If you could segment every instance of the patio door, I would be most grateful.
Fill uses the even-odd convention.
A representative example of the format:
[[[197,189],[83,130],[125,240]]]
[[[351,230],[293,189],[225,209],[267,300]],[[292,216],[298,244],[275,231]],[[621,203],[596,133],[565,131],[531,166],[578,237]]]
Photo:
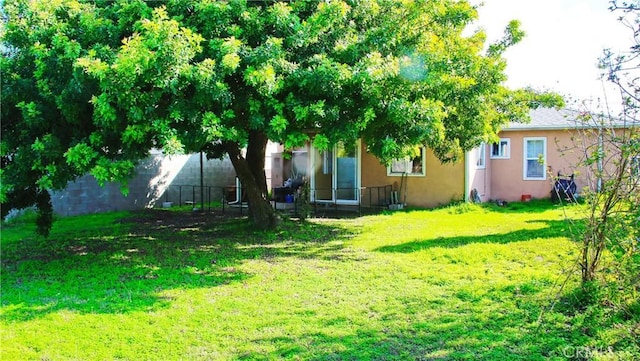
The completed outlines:
[[[359,202],[360,176],[360,145],[357,141],[354,145],[346,145],[341,142],[328,151],[320,152],[314,148],[312,152],[313,171],[311,177],[312,201],[323,202],[335,202],[341,204],[356,204]]]

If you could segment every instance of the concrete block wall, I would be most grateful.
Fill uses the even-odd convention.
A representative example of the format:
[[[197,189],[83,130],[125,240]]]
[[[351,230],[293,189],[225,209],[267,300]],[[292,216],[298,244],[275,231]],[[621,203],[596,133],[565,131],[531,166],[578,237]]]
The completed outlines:
[[[57,214],[65,216],[123,210],[134,210],[161,206],[163,201],[168,200],[177,204],[178,186],[188,187],[189,199],[183,196],[182,201],[189,200],[194,201],[191,196],[193,187],[197,186],[197,196],[196,202],[200,203],[200,154],[166,156],[154,150],[148,158],[140,162],[136,168],[136,174],[129,182],[128,187],[129,191],[127,195],[123,195],[120,183],[107,183],[101,188],[93,176],[86,175],[68,184],[64,190],[52,193],[52,201],[54,210]],[[210,192],[212,200],[218,200],[222,198],[222,191],[224,187],[235,184],[235,172],[229,159],[225,158],[221,160],[208,160],[204,156],[203,167],[204,183],[206,191],[205,201]],[[214,191],[219,192],[214,199]]]
[[[175,205],[182,204],[186,202],[192,202],[196,205],[201,204],[200,179],[200,154],[195,154],[190,156],[185,160],[181,171],[175,174],[175,176],[170,182],[164,181],[159,184],[167,184],[155,193],[160,194],[158,201],[158,207],[161,202],[170,201]],[[221,160],[207,160],[205,155],[203,159],[204,199],[205,203],[211,201],[222,201],[224,189],[235,186],[236,182],[236,174],[232,164],[228,158]]]

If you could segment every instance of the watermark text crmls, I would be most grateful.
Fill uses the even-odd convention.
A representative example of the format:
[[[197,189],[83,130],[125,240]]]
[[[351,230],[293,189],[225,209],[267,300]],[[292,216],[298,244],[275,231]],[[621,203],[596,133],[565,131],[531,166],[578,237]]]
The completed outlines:
[[[600,347],[578,346],[567,346],[562,349],[563,356],[569,359],[575,358],[578,359],[589,359],[595,356],[601,355],[614,352],[612,347]]]

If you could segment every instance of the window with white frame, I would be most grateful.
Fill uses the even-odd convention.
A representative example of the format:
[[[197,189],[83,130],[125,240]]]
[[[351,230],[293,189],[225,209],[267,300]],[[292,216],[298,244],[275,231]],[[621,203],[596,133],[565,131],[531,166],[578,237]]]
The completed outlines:
[[[531,138],[524,138],[524,152],[523,175],[524,180],[546,180],[546,137],[533,137]]]
[[[404,175],[413,176],[425,176],[425,147],[420,147],[416,152],[415,156],[411,156],[400,159],[394,159],[391,163],[387,168],[387,176],[400,176]]]
[[[491,144],[491,159],[510,159],[510,138],[502,138],[496,143]]]
[[[486,145],[485,143],[481,143],[481,144],[477,149],[477,157],[476,168],[481,169],[487,168],[486,167]]]

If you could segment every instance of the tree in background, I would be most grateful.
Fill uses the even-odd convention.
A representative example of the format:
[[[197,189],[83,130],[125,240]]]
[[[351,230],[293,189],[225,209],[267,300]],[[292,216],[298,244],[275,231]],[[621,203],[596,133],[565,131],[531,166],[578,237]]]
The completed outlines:
[[[574,234],[579,248],[577,265],[580,273],[581,287],[580,309],[585,321],[585,332],[599,332],[598,338],[604,340],[604,346],[614,349],[621,355],[626,351],[636,355],[640,348],[640,228],[640,87],[638,79],[640,48],[640,11],[640,2],[619,4],[613,0],[611,10],[625,13],[619,18],[632,31],[634,42],[628,53],[617,55],[607,50],[599,61],[604,80],[612,83],[619,92],[621,103],[620,114],[613,114],[610,109],[598,110],[585,103],[578,120],[573,145],[559,149],[568,156],[577,157],[573,170],[588,182],[581,192],[581,198],[585,201],[584,213],[577,215],[579,226]],[[630,355],[628,359],[636,359]]]
[[[562,154],[569,157],[576,157],[577,161],[572,166],[574,174],[578,174],[587,182],[579,194],[586,204],[585,226],[578,235],[580,243],[580,259],[578,263],[582,282],[584,286],[601,279],[604,273],[617,274],[614,269],[624,265],[634,267],[632,283],[631,290],[640,291],[640,248],[638,244],[640,237],[640,123],[637,117],[637,109],[625,108],[621,117],[616,117],[592,110],[585,106],[585,110],[578,116],[572,145],[559,147]],[[611,253],[614,257],[606,262],[607,252]],[[563,195],[559,193],[558,198],[562,199]]]
[[[619,115],[612,117],[609,111],[603,116],[597,116],[587,113],[587,117],[598,122],[597,145],[586,152],[585,163],[592,171],[595,192],[589,195],[590,210],[583,245],[582,278],[584,282],[595,281],[603,250],[611,251],[615,262],[604,269],[614,276],[610,280],[620,288],[627,290],[631,300],[635,300],[636,311],[640,311],[640,85],[639,81],[640,69],[638,62],[640,58],[640,2],[623,2],[611,1],[610,10],[624,14],[618,18],[633,34],[633,43],[626,54],[617,55],[607,50],[600,61],[600,67],[603,71],[603,77],[619,91],[621,102],[621,110]]]
[[[36,1],[18,0],[2,4],[4,18],[2,72],[2,210],[34,204],[50,209],[47,190],[63,188],[67,182],[89,171],[101,182],[128,179],[136,162],[155,147],[169,154],[204,151],[210,157],[229,156],[246,193],[252,220],[261,229],[275,226],[278,218],[268,201],[264,165],[267,140],[274,140],[289,149],[309,142],[322,151],[339,142],[364,141],[369,151],[385,162],[408,153],[416,145],[430,146],[441,161],[455,161],[467,150],[495,136],[498,129],[511,120],[527,120],[530,107],[561,104],[557,96],[504,88],[504,51],[523,37],[516,21],[509,24],[503,39],[486,47],[482,30],[466,36],[463,30],[478,16],[475,8],[465,1],[405,0],[288,1],[252,0],[153,0]]]

